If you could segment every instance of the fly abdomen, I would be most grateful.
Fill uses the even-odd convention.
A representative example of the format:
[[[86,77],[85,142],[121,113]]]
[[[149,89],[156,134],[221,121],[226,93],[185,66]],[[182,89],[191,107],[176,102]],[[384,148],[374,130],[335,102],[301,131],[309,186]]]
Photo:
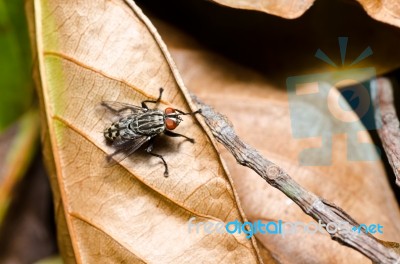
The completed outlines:
[[[139,135],[130,129],[130,125],[134,120],[134,118],[123,118],[116,122],[115,122],[108,128],[104,131],[104,135],[107,140],[112,142],[120,140],[135,138]]]

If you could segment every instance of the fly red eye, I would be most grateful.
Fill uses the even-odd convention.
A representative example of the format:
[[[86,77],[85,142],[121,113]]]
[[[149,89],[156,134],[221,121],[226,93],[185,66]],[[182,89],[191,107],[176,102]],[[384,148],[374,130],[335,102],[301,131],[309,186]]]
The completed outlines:
[[[170,114],[175,113],[175,109],[169,107],[165,109],[165,114],[168,114],[166,115]]]
[[[178,125],[178,124],[175,120],[168,118],[166,118],[165,121],[166,128],[169,130],[171,130],[175,129]]]

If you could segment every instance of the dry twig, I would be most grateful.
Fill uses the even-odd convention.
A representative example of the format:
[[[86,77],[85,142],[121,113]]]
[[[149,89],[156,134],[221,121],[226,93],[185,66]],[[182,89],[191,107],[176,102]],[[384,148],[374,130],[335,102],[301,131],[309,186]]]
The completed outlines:
[[[379,105],[379,111],[376,112],[376,121],[378,124],[378,133],[382,142],[383,147],[387,155],[389,161],[394,171],[396,178],[396,184],[400,187],[400,129],[399,120],[396,114],[396,110],[394,106],[393,93],[391,84],[389,80],[384,78],[380,78],[376,80],[378,98],[377,102]]]
[[[285,172],[279,167],[259,154],[257,150],[243,142],[239,138],[235,133],[233,126],[226,117],[216,112],[209,106],[204,104],[196,97],[192,95],[192,98],[202,110],[202,115],[214,136],[222,145],[229,150],[236,159],[239,164],[249,167],[257,173],[272,186],[280,190],[297,204],[304,212],[312,217],[317,221],[321,221],[324,224],[333,223],[342,224],[337,232],[330,234],[331,238],[362,253],[376,263],[400,263],[400,254],[390,248],[386,247],[371,235],[362,230],[364,232],[348,232],[354,227],[359,227],[358,223],[339,207],[329,202],[306,190],[296,182]]]

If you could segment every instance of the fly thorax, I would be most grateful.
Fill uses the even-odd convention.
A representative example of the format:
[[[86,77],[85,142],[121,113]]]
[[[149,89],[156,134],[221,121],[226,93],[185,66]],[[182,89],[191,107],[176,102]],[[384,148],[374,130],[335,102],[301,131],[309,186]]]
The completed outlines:
[[[162,133],[165,129],[164,116],[162,111],[158,110],[150,110],[146,112],[136,116],[136,127],[134,131],[140,134],[153,136]]]

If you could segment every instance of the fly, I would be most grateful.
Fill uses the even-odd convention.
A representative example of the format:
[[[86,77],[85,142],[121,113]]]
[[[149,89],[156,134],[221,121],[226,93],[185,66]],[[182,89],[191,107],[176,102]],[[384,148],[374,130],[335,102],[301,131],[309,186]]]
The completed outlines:
[[[114,114],[121,118],[104,130],[104,136],[106,140],[116,150],[106,158],[110,162],[113,156],[121,153],[125,154],[118,161],[122,160],[133,153],[146,143],[146,152],[153,156],[160,158],[165,167],[164,176],[168,177],[169,172],[167,163],[162,155],[153,152],[154,140],[158,135],[163,134],[172,137],[184,137],[192,143],[195,143],[194,139],[181,134],[176,133],[172,131],[182,122],[181,115],[193,115],[197,113],[201,113],[201,109],[190,113],[186,113],[180,110],[169,107],[163,111],[159,109],[150,109],[146,103],[152,103],[156,104],[160,102],[164,88],[160,88],[158,100],[146,100],[141,102],[141,106],[137,106],[133,105],[115,102],[106,102],[104,101],[100,104],[105,107]]]

